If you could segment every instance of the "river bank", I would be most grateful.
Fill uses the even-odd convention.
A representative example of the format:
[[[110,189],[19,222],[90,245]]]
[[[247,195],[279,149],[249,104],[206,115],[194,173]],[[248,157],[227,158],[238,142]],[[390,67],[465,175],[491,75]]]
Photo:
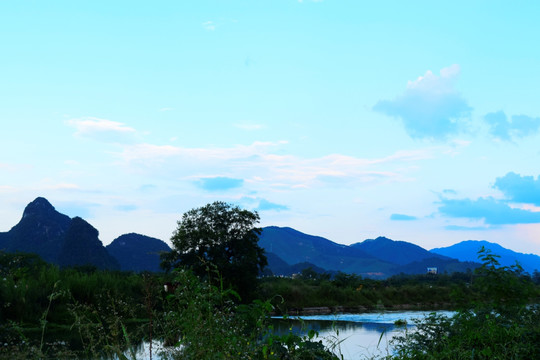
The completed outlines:
[[[361,306],[363,305],[353,306],[324,306],[314,307],[292,308],[286,309],[286,311],[275,311],[270,314],[273,316],[278,316],[282,315],[297,316],[322,315],[339,314],[347,313],[352,314],[357,314],[370,312],[393,311],[429,311],[452,310],[456,307],[451,303],[432,303],[428,304],[422,303],[418,303],[412,304],[379,305],[371,307]]]

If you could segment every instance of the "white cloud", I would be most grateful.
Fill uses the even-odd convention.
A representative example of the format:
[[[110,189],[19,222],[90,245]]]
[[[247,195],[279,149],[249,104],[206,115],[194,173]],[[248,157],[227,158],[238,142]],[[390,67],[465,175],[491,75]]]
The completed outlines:
[[[434,75],[429,69],[424,76],[419,76],[415,81],[408,81],[407,89],[433,93],[453,93],[453,81],[460,75],[460,68],[458,64],[454,64],[440,70],[440,76]]]
[[[216,28],[216,24],[212,21],[206,21],[202,23],[203,28],[204,28],[209,31],[214,31]]]
[[[408,134],[414,138],[426,138],[442,140],[463,130],[465,125],[465,121],[469,118],[471,110],[470,106],[454,88],[454,83],[460,72],[460,66],[456,64],[442,69],[439,77],[428,70],[423,76],[408,82],[405,92],[392,100],[381,100],[374,106],[373,110],[401,119]]]
[[[0,185],[0,192],[5,193],[11,193],[16,191],[16,188],[11,186],[5,185]]]
[[[265,128],[265,126],[261,124],[254,123],[248,122],[244,122],[240,123],[236,123],[235,122],[234,127],[244,130],[251,131],[261,130]]]
[[[125,142],[132,139],[136,132],[134,128],[129,127],[122,123],[109,120],[91,117],[84,117],[86,118],[68,120],[66,124],[75,128],[76,129],[75,136],[92,138],[97,140],[109,142]]]
[[[267,153],[267,148],[277,146],[285,142],[255,142],[250,145],[238,145],[234,147],[226,148],[186,148],[170,145],[139,144],[126,146],[120,156],[124,161],[129,162],[162,161],[168,158],[175,157],[190,159],[197,161],[204,160],[222,160],[239,159],[248,157],[261,155]]]
[[[297,156],[277,154],[287,142],[255,142],[249,145],[241,145],[225,148],[186,148],[169,145],[138,144],[125,147],[123,152],[118,155],[124,165],[135,171],[144,171],[148,169],[155,174],[165,170],[171,176],[190,182],[195,177],[208,177],[218,173],[227,174],[231,177],[242,179],[253,188],[264,188],[285,189],[327,186],[334,187],[344,183],[352,186],[371,182],[398,181],[410,181],[410,176],[406,173],[411,171],[411,167],[405,167],[404,163],[414,162],[432,157],[432,150],[414,151],[399,151],[386,157],[374,159],[368,159],[338,154],[334,154],[315,158],[305,158]]]
[[[57,184],[51,185],[47,187],[48,189],[55,190],[79,190],[80,188],[78,185],[69,183],[59,183]]]

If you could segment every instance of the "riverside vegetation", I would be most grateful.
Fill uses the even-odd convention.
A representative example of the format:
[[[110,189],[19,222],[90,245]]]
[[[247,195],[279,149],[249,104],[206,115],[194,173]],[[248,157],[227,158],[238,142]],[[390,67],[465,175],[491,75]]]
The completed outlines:
[[[340,359],[339,351],[324,346],[313,330],[302,336],[292,333],[276,335],[269,320],[270,313],[287,314],[296,309],[313,306],[337,306],[378,311],[383,309],[412,306],[427,309],[443,307],[457,309],[456,315],[452,319],[433,315],[416,323],[416,330],[406,330],[394,343],[395,353],[386,357],[398,359],[519,359],[540,358],[540,312],[538,308],[540,277],[526,275],[519,266],[499,267],[496,255],[484,251],[479,254],[483,265],[473,272],[435,275],[398,275],[385,280],[374,280],[341,273],[334,275],[318,274],[307,268],[295,279],[271,277],[259,279],[252,272],[248,281],[236,286],[234,276],[224,277],[223,266],[245,256],[235,256],[222,263],[216,256],[227,252],[243,235],[237,231],[218,251],[204,251],[182,259],[164,258],[172,271],[165,273],[134,273],[98,270],[92,267],[61,268],[44,262],[36,255],[0,252],[0,358],[13,359],[89,359],[100,358],[135,359],[137,347],[144,341],[152,345],[154,339],[171,346],[158,350],[162,359]],[[223,238],[223,232],[201,225],[208,224],[223,224],[226,229],[242,214],[249,216],[245,232],[250,240],[258,218],[221,202],[191,212],[181,221],[174,235],[177,253],[187,233],[199,238],[202,234],[220,234],[215,240]],[[259,271],[264,261],[256,250],[250,253],[256,260],[255,266]],[[217,218],[206,218],[191,232],[194,221],[213,213]],[[219,243],[210,241],[205,246],[212,248]],[[197,267],[188,266],[190,261],[197,262]],[[169,284],[169,293],[164,290],[164,284]],[[204,257],[209,254],[217,258]]]

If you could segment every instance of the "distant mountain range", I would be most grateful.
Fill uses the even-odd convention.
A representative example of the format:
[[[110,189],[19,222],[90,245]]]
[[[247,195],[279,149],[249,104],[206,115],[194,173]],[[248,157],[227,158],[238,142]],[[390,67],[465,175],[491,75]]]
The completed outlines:
[[[467,240],[448,247],[431,249],[431,252],[437,254],[455,258],[461,261],[477,261],[477,254],[481,247],[491,250],[494,255],[501,256],[497,259],[502,266],[508,266],[515,265],[517,261],[527,273],[531,274],[536,270],[540,270],[540,256],[533,254],[524,254],[507,249],[498,244],[485,241]]]
[[[358,274],[365,277],[382,278],[402,273],[411,274],[419,274],[426,273],[428,267],[436,267],[439,272],[461,272],[478,267],[477,252],[482,245],[490,249],[496,254],[501,255],[500,261],[502,265],[511,265],[518,261],[527,272],[531,273],[536,269],[540,269],[540,257],[532,254],[522,254],[504,248],[497,244],[481,241],[465,241],[446,248],[433,249],[429,251],[417,245],[403,241],[396,241],[383,237],[363,241],[348,246],[336,243],[324,238],[305,234],[291,228],[270,226],[263,228],[258,245],[265,249],[269,264],[265,273],[277,275],[291,275],[308,268],[320,273],[324,272],[333,273],[341,272]],[[132,271],[160,271],[160,254],[171,250],[169,246],[161,240],[134,233],[121,235],[105,248],[99,238],[98,230],[80,217],[71,218],[58,212],[45,198],[39,197],[26,206],[21,221],[9,231],[0,234],[0,250],[11,252],[26,252],[39,254],[45,261],[64,267],[70,266],[93,265],[100,269]]]
[[[476,268],[479,264],[472,262],[462,262],[452,258],[430,252],[416,245],[402,241],[395,241],[382,237],[367,240],[347,246],[333,242],[324,238],[305,234],[291,228],[270,226],[264,228],[260,237],[259,245],[264,248],[269,258],[269,267],[275,275],[286,275],[292,272],[288,267],[299,268],[301,263],[305,267],[311,266],[315,270],[333,272],[355,273],[367,277],[382,278],[401,273],[411,274],[418,273],[426,273],[428,267],[437,267],[439,272],[448,272],[463,271]]]

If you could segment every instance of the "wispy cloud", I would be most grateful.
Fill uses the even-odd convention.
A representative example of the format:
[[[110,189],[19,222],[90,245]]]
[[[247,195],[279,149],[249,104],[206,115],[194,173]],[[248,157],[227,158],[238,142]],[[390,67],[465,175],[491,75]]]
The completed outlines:
[[[93,218],[94,213],[94,209],[101,207],[102,205],[93,202],[79,201],[55,201],[55,205],[58,211],[67,215],[71,217],[78,216],[86,219]]]
[[[212,177],[202,178],[197,181],[196,184],[203,189],[209,191],[224,191],[233,189],[241,187],[245,181],[243,179],[239,179],[217,176],[219,177]]]
[[[7,185],[0,185],[0,192],[5,193],[11,193],[16,191],[17,189],[15,187]]]
[[[285,211],[289,210],[289,207],[285,205],[272,202],[266,199],[258,197],[254,197],[248,196],[249,197],[244,197],[239,200],[239,204],[248,208],[251,208],[256,211],[277,211],[275,212]]]
[[[258,207],[254,210],[259,211],[282,211],[289,210],[289,207],[287,206],[271,202],[265,199],[260,199]]]
[[[524,115],[514,115],[509,119],[503,111],[497,111],[499,112],[489,113],[484,116],[484,121],[488,124],[490,132],[494,138],[505,141],[513,141],[528,136],[533,135],[538,133],[540,129],[540,117],[535,118]]]
[[[291,155],[282,155],[287,142],[255,142],[249,145],[237,145],[232,147],[210,148],[189,148],[167,145],[138,144],[125,146],[123,152],[117,154],[125,166],[143,171],[150,168],[153,173],[160,170],[174,172],[174,176],[193,181],[193,174],[197,173],[201,177],[214,177],[216,173],[225,173],[236,179],[244,179],[245,184],[254,187],[264,186],[279,189],[304,188],[325,186],[334,187],[344,183],[353,186],[372,182],[401,181],[409,181],[407,163],[413,163],[425,159],[432,158],[434,149],[416,151],[399,151],[386,157],[370,159],[337,154],[333,154],[321,157],[308,158]],[[213,175],[206,175],[209,171]]]
[[[76,129],[75,136],[81,137],[92,138],[92,139],[107,142],[120,142],[120,143],[132,141],[137,131],[133,128],[129,127],[122,123],[109,120],[91,117],[87,117],[79,119],[73,119],[66,121],[67,125],[74,127]]]
[[[115,206],[115,209],[119,211],[126,212],[131,212],[136,210],[139,208],[135,205],[131,204],[125,204],[123,205],[119,205]]]
[[[158,145],[143,143],[125,146],[123,152],[119,155],[127,162],[143,162],[147,161],[151,162],[158,161],[162,161],[168,158],[177,157],[199,161],[240,159],[255,156],[261,156],[268,153],[268,149],[282,144],[285,142],[255,142],[249,145],[239,145],[227,148],[188,148],[170,145]]]
[[[390,220],[397,221],[413,221],[419,219],[415,216],[408,215],[402,214],[391,214],[390,219]]]
[[[454,82],[460,72],[459,65],[453,65],[446,68],[441,69],[439,77],[428,70],[424,76],[420,76],[416,80],[408,82],[405,92],[393,100],[381,100],[374,106],[374,110],[390,116],[400,118],[408,134],[413,138],[425,138],[441,140],[457,133],[463,129],[464,121],[470,117],[471,108],[467,102],[454,88]]]
[[[203,28],[209,31],[213,31],[215,30],[217,25],[212,21],[206,21],[202,23]]]
[[[482,226],[467,226],[453,225],[449,225],[445,227],[445,230],[454,231],[484,231],[489,229],[488,227]]]
[[[59,183],[57,184],[52,184],[45,187],[46,189],[53,190],[80,190],[80,188],[78,185],[70,183]]]
[[[243,122],[241,123],[235,123],[234,126],[235,127],[239,129],[250,131],[252,131],[261,130],[265,128],[265,126],[261,124],[254,123],[248,122]]]
[[[511,207],[506,201],[496,199],[492,197],[482,197],[475,200],[467,199],[442,199],[439,208],[439,212],[446,216],[456,218],[465,218],[477,220],[483,220],[484,224],[491,225],[525,224],[534,223],[540,223],[540,212],[535,212],[524,209]]]

